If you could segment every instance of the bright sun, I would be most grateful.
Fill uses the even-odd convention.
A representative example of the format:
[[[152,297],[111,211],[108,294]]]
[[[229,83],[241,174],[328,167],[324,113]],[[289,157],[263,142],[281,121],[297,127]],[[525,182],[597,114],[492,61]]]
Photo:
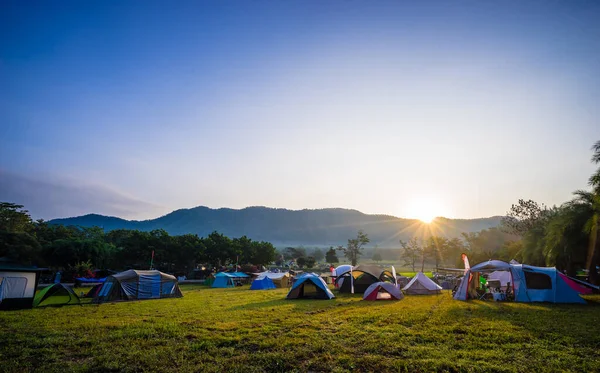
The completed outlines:
[[[439,204],[433,199],[429,198],[418,198],[411,200],[409,205],[408,214],[408,218],[415,218],[425,223],[431,223],[438,215],[439,217],[440,208]]]

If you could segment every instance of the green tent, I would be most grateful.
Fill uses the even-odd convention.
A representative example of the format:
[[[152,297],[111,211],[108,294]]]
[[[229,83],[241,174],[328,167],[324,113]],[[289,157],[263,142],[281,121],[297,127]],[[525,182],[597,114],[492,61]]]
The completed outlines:
[[[33,307],[56,306],[80,304],[80,300],[70,287],[65,286],[61,283],[57,283],[49,286],[43,289],[36,294],[33,303]]]

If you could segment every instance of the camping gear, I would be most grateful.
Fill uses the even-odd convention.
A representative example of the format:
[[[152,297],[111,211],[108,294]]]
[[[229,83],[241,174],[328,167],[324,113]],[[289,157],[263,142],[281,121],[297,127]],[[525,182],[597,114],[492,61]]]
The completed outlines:
[[[400,300],[404,298],[402,293],[394,284],[385,282],[377,282],[368,287],[365,292],[363,296],[363,300],[369,300],[373,301],[378,300]]]
[[[302,298],[311,299],[331,299],[336,298],[329,289],[323,279],[318,275],[314,273],[305,273],[296,279],[286,298],[287,299],[298,299]]]
[[[273,282],[269,277],[264,277],[262,278],[258,278],[253,281],[251,285],[250,290],[262,290],[275,289],[276,287]]]
[[[165,298],[182,297],[177,280],[174,276],[163,273],[157,270],[149,270],[145,271],[137,270],[129,270],[108,277],[100,290],[94,299],[94,302],[99,303],[109,301],[136,300]]]
[[[373,265],[360,265],[342,273],[337,273],[336,282],[339,286],[339,291],[343,293],[351,293],[353,289],[355,293],[364,293],[369,286],[377,282],[384,282],[397,283],[390,271],[386,270],[379,266]]]
[[[43,269],[6,263],[0,263],[0,310],[9,309],[21,309],[32,308],[36,289],[39,281],[40,273]]]
[[[477,283],[473,280],[478,277],[481,273],[490,273],[496,271],[504,271],[510,274],[512,281],[510,281],[510,293],[514,294],[514,300],[518,302],[540,302],[563,303],[587,303],[580,297],[578,292],[571,287],[554,267],[537,267],[520,264],[512,264],[497,260],[491,260],[472,267],[466,274],[453,299],[462,300],[472,299],[476,297]]]
[[[33,307],[56,306],[80,304],[80,299],[73,291],[71,288],[61,283],[56,283],[46,287],[38,292],[35,297],[33,303]]]
[[[410,295],[421,295],[440,294],[442,287],[437,284],[432,280],[426,276],[422,272],[418,272],[411,280],[402,290],[405,294]]]

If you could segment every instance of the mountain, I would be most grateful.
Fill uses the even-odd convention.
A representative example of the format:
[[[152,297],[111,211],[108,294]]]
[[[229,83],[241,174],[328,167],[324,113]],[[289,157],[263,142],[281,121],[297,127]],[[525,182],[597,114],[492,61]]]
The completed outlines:
[[[459,237],[462,232],[475,232],[500,225],[501,216],[476,219],[457,219],[437,218],[429,225],[413,219],[404,219],[386,215],[370,215],[354,210],[335,208],[312,210],[292,210],[261,207],[248,207],[240,210],[225,208],[216,209],[200,206],[194,208],[177,210],[156,219],[137,221],[92,214],[76,217],[51,220],[52,224],[72,225],[85,227],[98,226],[108,231],[116,229],[135,229],[146,231],[162,228],[173,235],[191,233],[205,236],[213,231],[217,231],[231,237],[239,237],[245,235],[254,240],[263,240],[271,242],[277,246],[294,246],[299,245],[326,246],[344,244],[361,229],[368,234],[372,245],[383,247],[399,247],[399,239],[407,240],[414,236],[426,235],[430,232],[438,236]]]

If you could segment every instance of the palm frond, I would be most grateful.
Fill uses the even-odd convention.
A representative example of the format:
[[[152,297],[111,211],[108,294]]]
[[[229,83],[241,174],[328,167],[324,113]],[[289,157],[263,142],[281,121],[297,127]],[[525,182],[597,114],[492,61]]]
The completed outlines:
[[[591,149],[594,153],[592,157],[592,162],[597,164],[600,163],[600,141],[597,141],[592,147]]]

